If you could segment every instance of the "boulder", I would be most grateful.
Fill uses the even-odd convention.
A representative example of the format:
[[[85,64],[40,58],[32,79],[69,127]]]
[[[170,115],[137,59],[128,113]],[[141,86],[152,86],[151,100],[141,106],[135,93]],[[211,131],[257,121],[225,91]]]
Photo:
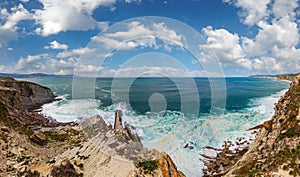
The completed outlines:
[[[47,140],[45,135],[41,132],[36,131],[30,136],[30,140],[35,143],[42,146],[43,145],[47,144]]]
[[[91,138],[95,136],[99,133],[104,134],[109,131],[109,129],[107,125],[103,119],[100,115],[96,115],[82,120],[79,124],[82,129],[88,137],[89,138]]]
[[[7,127],[1,127],[1,131],[5,132],[10,133],[10,129]]]

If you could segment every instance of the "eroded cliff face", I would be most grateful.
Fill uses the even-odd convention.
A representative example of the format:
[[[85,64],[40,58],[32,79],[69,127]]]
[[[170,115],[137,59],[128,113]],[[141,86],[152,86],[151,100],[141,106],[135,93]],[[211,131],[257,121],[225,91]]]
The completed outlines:
[[[12,88],[8,88],[6,87],[0,86],[0,104],[1,108],[0,112],[1,116],[6,118],[9,114],[13,116],[15,116],[20,112],[18,111],[23,109],[22,108],[21,96],[20,92]]]
[[[33,83],[15,80],[11,78],[0,78],[0,176],[39,176],[38,171],[34,168],[41,163],[45,163],[49,169],[51,165],[48,161],[52,158],[63,152],[68,148],[73,147],[75,142],[80,142],[85,138],[83,134],[80,130],[76,130],[75,124],[61,123],[46,118],[41,114],[32,110],[40,106],[45,103],[50,102],[54,100],[54,96],[50,89],[44,87]]]
[[[0,87],[2,94],[1,98],[5,101],[7,105],[15,108],[16,109],[32,109],[37,108],[46,103],[48,103],[54,101],[55,97],[51,90],[48,88],[41,86],[37,84],[25,81],[18,81],[11,78],[0,78]],[[12,102],[9,98],[14,99],[20,99],[20,100],[16,102]],[[9,94],[7,95],[2,95],[4,94]]]
[[[275,113],[274,115],[267,125],[261,127],[260,133],[253,143],[250,146],[248,152],[241,157],[241,158],[226,175],[227,176],[284,176],[284,177],[291,176],[300,176],[300,103],[300,74],[297,75],[281,76],[277,79],[291,80],[291,85],[288,91],[281,98],[275,106]]]

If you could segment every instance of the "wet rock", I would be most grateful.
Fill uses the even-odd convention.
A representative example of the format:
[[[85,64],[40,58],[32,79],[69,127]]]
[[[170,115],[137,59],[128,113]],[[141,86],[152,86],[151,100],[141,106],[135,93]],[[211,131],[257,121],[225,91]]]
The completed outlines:
[[[213,163],[209,163],[207,166],[208,170],[212,171],[216,166],[217,165]]]
[[[127,133],[131,140],[133,140],[135,142],[141,142],[141,141],[138,135],[136,134],[138,133],[133,132],[137,129],[136,128],[129,124],[125,123],[125,129]]]
[[[188,142],[184,147],[185,149],[189,147],[189,146]]]
[[[195,148],[192,146],[187,147],[191,150],[193,150]]]

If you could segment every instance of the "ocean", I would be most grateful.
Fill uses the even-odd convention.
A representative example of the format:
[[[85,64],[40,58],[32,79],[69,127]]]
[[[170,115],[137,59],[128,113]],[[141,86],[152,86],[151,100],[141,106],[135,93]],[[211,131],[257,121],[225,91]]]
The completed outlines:
[[[39,78],[26,78],[26,80],[34,82],[50,88],[61,100],[43,106],[42,113],[55,119],[62,122],[75,121],[98,114],[100,114],[108,124],[113,124],[115,110],[120,109],[124,112],[123,120],[135,126],[144,146],[150,149],[154,148],[169,153],[177,165],[177,167],[189,177],[202,176],[203,163],[200,159],[200,154],[215,155],[212,151],[206,149],[205,146],[221,147],[225,140],[234,140],[239,137],[253,138],[248,129],[257,125],[272,117],[273,113],[273,105],[287,90],[289,86],[289,82],[276,80],[269,78],[209,78],[120,78],[116,79],[110,78],[81,78],[79,81],[70,77],[47,77]],[[194,149],[183,148],[187,144]],[[75,85],[80,88],[71,88]],[[222,83],[220,86],[215,83]],[[92,87],[87,87],[87,85],[92,85]],[[84,95],[93,95],[87,97]]]

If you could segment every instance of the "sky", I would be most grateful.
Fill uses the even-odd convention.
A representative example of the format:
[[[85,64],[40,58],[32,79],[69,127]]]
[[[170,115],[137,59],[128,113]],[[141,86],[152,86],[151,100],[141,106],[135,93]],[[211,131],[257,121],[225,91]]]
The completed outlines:
[[[97,74],[102,76],[113,77],[117,75],[127,77],[141,75],[188,76],[220,76],[220,74],[227,76],[245,76],[257,74],[273,74],[296,73],[300,72],[299,18],[300,14],[299,1],[294,0],[176,0],[37,0],[0,0],[0,72],[13,73],[84,74]],[[199,38],[194,36],[199,34]]]

